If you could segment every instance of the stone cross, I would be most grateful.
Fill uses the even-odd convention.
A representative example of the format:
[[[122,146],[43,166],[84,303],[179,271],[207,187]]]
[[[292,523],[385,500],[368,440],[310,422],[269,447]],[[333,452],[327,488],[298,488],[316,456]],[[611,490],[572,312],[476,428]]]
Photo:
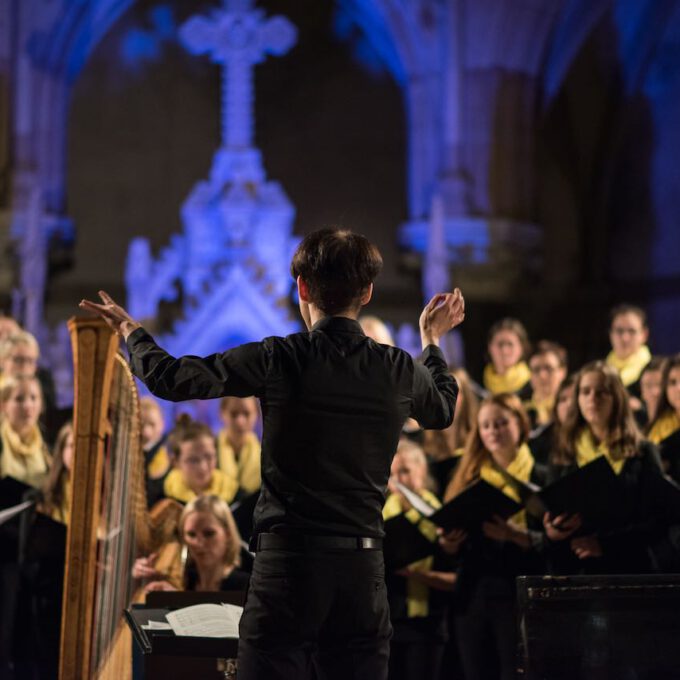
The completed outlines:
[[[221,131],[223,147],[234,149],[246,149],[251,147],[253,142],[253,70],[255,65],[264,61],[268,54],[283,55],[296,43],[297,29],[283,15],[266,18],[263,11],[253,8],[253,0],[223,0],[223,7],[211,12],[209,16],[193,16],[180,27],[180,38],[185,47],[193,54],[209,54],[213,62],[222,65],[222,98]]]

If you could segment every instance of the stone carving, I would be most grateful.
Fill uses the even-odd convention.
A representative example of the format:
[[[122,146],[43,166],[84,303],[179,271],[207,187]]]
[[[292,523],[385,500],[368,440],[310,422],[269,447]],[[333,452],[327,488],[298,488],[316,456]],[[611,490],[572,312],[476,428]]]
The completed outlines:
[[[288,297],[292,286],[288,266],[298,240],[291,234],[296,211],[279,183],[267,180],[259,150],[253,144],[253,68],[270,54],[283,55],[295,44],[297,29],[283,16],[267,17],[248,0],[227,0],[207,16],[194,16],[179,28],[180,42],[193,54],[205,54],[222,67],[221,144],[215,155],[208,179],[197,182],[182,207],[183,234],[175,235],[155,260],[147,240],[139,237],[130,244],[126,270],[129,309],[134,317],[149,319],[156,315],[161,301],[176,301],[181,292],[183,309],[171,332],[158,338],[172,354],[209,353],[264,336],[294,332],[299,326],[289,315]]]

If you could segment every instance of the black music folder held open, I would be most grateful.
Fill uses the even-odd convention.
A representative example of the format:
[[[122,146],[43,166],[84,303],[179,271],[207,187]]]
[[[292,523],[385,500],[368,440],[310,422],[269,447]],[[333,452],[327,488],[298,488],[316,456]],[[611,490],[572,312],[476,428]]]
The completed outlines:
[[[473,483],[440,508],[436,509],[431,506],[418,495],[399,484],[399,489],[418,512],[445,531],[456,529],[475,530],[479,528],[484,521],[490,520],[496,515],[506,519],[522,510],[523,506],[495,487],[484,480],[480,479]]]
[[[10,476],[0,477],[0,509],[7,509],[20,504],[24,499],[24,493],[31,491],[37,491],[32,487]]]
[[[580,514],[586,527],[591,530],[603,528],[617,523],[622,512],[626,511],[623,495],[624,490],[620,480],[612,468],[606,457],[601,456],[593,461],[559,479],[540,491],[538,495],[550,513],[554,516],[562,514]]]

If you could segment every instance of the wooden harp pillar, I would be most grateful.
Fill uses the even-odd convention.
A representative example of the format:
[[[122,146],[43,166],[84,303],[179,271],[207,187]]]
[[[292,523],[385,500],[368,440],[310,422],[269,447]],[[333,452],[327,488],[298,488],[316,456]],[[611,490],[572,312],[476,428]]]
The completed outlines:
[[[74,460],[72,474],[72,504],[67,540],[62,619],[60,663],[60,680],[107,679],[124,680],[130,673],[130,647],[122,615],[132,598],[131,565],[138,552],[150,548],[150,532],[144,487],[144,467],[141,447],[138,397],[135,383],[126,361],[118,352],[119,339],[103,321],[91,319],[71,319],[69,323],[74,359]]]

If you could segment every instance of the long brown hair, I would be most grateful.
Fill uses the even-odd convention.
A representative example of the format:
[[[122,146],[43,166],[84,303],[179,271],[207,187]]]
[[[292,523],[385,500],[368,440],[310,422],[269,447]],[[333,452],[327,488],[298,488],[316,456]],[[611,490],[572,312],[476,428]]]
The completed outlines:
[[[673,412],[674,410],[668,399],[667,392],[670,373],[672,369],[680,367],[680,352],[664,361],[662,367],[662,371],[661,394],[656,412],[653,416],[653,419],[649,427],[651,429],[661,416],[668,412]]]
[[[559,421],[557,413],[560,400],[563,393],[564,392],[575,385],[577,374],[575,373],[571,373],[561,382],[556,393],[553,407],[551,413],[551,419],[556,429],[560,429],[561,425]],[[570,405],[570,410],[576,407],[574,400]]]
[[[588,425],[578,405],[578,400],[582,378],[589,373],[598,373],[604,378],[604,387],[613,399],[612,410],[607,427],[606,443],[613,458],[627,458],[639,455],[639,444],[642,438],[629,404],[629,397],[616,370],[603,361],[599,360],[587,364],[577,373],[575,381],[575,407],[570,409],[565,422],[558,432],[554,463],[568,465],[576,460],[576,443],[584,427]]]
[[[47,512],[61,507],[63,502],[64,486],[65,479],[69,473],[64,463],[63,456],[64,449],[69,436],[73,435],[73,427],[71,422],[67,422],[60,429],[57,436],[54,448],[53,461],[46,481],[43,487],[43,493],[44,497],[43,504]]]
[[[482,442],[479,426],[479,418],[477,418],[474,427],[469,436],[465,447],[465,451],[456,471],[444,494],[444,500],[448,501],[463,490],[479,476],[482,465],[486,460],[490,460],[491,455]],[[508,393],[501,393],[486,398],[480,403],[479,412],[485,405],[495,405],[506,411],[517,420],[520,430],[520,439],[518,446],[524,443],[528,440],[530,429],[530,423],[521,401],[516,395]]]
[[[459,388],[459,392],[454,420],[451,426],[443,430],[425,430],[424,450],[435,460],[443,460],[453,456],[455,451],[465,446],[467,439],[475,425],[479,408],[479,399],[472,388],[469,376],[463,368],[451,370],[451,374],[457,381]]]

